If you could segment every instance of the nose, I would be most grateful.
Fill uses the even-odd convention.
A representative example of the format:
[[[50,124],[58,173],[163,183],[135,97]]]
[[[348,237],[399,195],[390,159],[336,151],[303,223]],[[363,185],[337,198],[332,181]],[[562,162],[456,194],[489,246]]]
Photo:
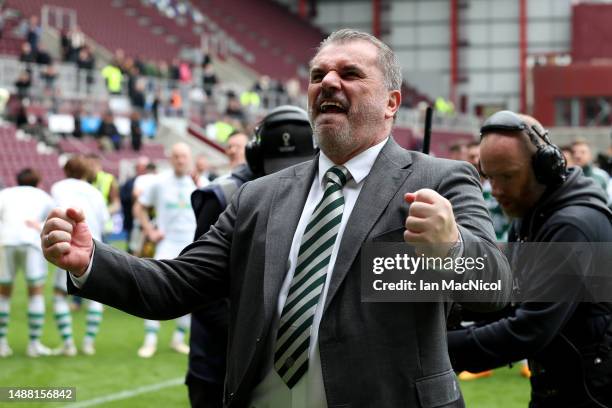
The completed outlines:
[[[333,88],[340,89],[340,77],[336,71],[332,70],[330,70],[330,71],[326,73],[321,82],[321,84],[324,89],[328,89]]]

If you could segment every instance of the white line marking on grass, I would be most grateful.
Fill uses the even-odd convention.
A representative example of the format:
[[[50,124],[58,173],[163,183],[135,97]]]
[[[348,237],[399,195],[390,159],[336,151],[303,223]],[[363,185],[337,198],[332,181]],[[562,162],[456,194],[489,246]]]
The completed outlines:
[[[154,384],[139,387],[129,390],[127,390],[112,394],[79,402],[75,404],[70,404],[70,408],[78,408],[94,406],[113,401],[130,398],[134,396],[160,390],[166,388],[184,384],[184,377],[178,378]]]

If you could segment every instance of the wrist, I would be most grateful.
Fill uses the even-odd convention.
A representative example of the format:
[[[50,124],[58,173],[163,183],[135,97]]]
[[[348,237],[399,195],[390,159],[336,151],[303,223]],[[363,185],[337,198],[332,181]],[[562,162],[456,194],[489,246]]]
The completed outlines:
[[[457,237],[454,243],[452,244],[447,253],[447,257],[456,258],[461,256],[463,252],[463,241],[460,233],[458,229],[457,230]]]

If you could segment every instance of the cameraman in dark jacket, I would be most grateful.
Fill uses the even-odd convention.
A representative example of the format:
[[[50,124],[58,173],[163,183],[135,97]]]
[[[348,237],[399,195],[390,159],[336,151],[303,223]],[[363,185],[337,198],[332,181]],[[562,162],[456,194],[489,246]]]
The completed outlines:
[[[564,157],[558,148],[550,143],[547,133],[534,118],[502,110],[488,118],[481,130],[481,169],[492,183],[492,192],[506,214],[514,218],[508,239],[516,249],[510,252],[510,262],[515,268],[515,281],[521,282],[522,301],[500,319],[448,332],[449,350],[454,369],[476,372],[497,367],[526,358],[532,371],[530,408],[555,407],[612,407],[612,303],[584,302],[584,287],[579,284],[587,268],[596,268],[609,282],[612,271],[590,252],[582,250],[592,243],[612,242],[612,213],[606,205],[606,198],[602,190],[577,167],[566,169]],[[572,248],[561,256],[552,256],[544,251],[521,253],[520,247],[529,245],[555,246],[535,243],[562,243],[557,247]],[[563,292],[563,299],[553,302],[546,295]],[[568,279],[567,271],[573,272]]]

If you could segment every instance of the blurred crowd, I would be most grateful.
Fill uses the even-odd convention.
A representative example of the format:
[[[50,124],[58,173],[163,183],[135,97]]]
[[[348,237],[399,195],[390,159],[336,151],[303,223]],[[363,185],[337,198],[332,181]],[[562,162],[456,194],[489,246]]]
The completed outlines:
[[[54,58],[42,42],[43,32],[39,17],[35,15],[21,21],[18,31],[23,40],[19,57],[21,69],[17,72],[7,109],[7,117],[23,129],[50,145],[57,145],[57,140],[47,130],[47,115],[60,113],[74,116],[74,137],[92,136],[97,139],[104,151],[122,149],[126,144],[138,151],[144,138],[156,136],[159,115],[186,118],[205,129],[208,138],[223,145],[234,130],[251,131],[251,123],[259,119],[265,110],[283,104],[299,104],[302,96],[299,80],[279,81],[264,75],[256,79],[250,87],[238,89],[235,85],[222,83],[215,70],[215,63],[212,56],[202,51],[193,59],[151,60],[135,55],[128,55],[121,49],[117,49],[109,60],[103,57],[78,25],[60,32],[58,59]],[[188,1],[149,1],[160,13],[169,18],[188,18],[197,23],[202,17]],[[113,98],[125,98],[128,104],[117,108],[111,103]],[[130,126],[117,126],[116,118],[129,118]]]

